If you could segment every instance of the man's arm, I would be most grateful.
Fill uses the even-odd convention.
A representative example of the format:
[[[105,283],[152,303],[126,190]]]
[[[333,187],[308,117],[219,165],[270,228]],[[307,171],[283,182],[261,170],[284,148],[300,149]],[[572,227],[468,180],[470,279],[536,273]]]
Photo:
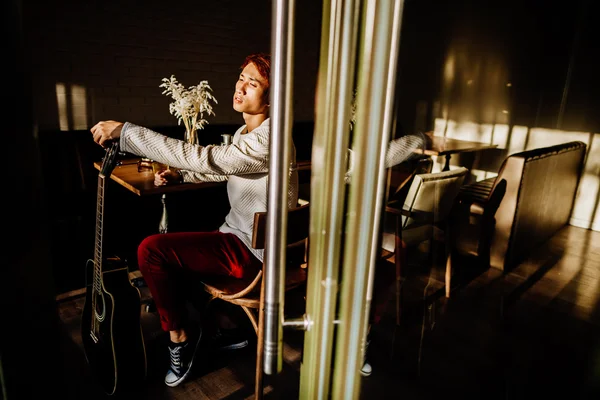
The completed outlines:
[[[191,183],[206,182],[222,182],[228,180],[228,176],[226,175],[204,174],[191,171],[181,170],[179,172],[181,175],[183,182]]]
[[[406,161],[419,155],[419,154],[416,150],[420,148],[426,148],[431,139],[425,134],[415,134],[411,135],[406,135],[394,140],[389,141],[385,157],[385,168],[388,168]],[[345,182],[350,183],[354,168],[354,151],[348,148],[347,161],[348,168],[345,177]]]
[[[184,141],[171,138],[143,127],[127,122],[123,126],[120,138],[121,150],[153,159],[179,169],[205,175],[238,175],[258,173],[266,173],[268,169],[269,133],[268,126],[260,127],[249,133],[239,145],[229,145],[225,146],[217,145],[199,146],[190,144]]]

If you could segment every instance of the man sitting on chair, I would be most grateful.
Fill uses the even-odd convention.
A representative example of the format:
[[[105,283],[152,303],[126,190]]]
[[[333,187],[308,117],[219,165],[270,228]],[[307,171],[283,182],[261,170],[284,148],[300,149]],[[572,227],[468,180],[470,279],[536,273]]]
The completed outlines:
[[[219,230],[210,232],[179,232],[151,235],[142,241],[138,249],[139,268],[147,284],[157,308],[162,330],[169,332],[170,366],[164,381],[169,386],[176,386],[185,380],[191,370],[194,358],[202,337],[202,327],[190,322],[186,313],[186,303],[190,295],[186,282],[208,275],[221,275],[239,278],[253,278],[262,268],[263,250],[252,249],[251,242],[254,213],[267,211],[269,148],[270,131],[269,116],[270,56],[260,53],[247,56],[236,84],[233,99],[233,108],[242,114],[245,124],[236,131],[231,145],[201,146],[174,139],[130,122],[101,121],[91,128],[94,141],[105,147],[111,140],[119,140],[121,150],[158,161],[174,168],[155,174],[155,185],[184,182],[227,181],[227,191],[231,208]],[[401,139],[391,142],[386,162],[397,163],[407,158],[422,142],[419,138]],[[294,150],[289,171],[288,208],[297,206],[298,182]]]
[[[227,191],[231,208],[220,228],[212,232],[178,232],[152,235],[144,239],[138,249],[139,267],[156,305],[162,329],[169,332],[170,367],[165,378],[167,386],[178,386],[190,372],[202,335],[202,328],[189,322],[186,312],[187,292],[183,289],[185,281],[194,277],[210,275],[222,275],[240,278],[254,277],[262,267],[263,251],[252,249],[251,242],[254,213],[267,211],[267,184],[270,128],[269,121],[269,94],[270,56],[265,54],[253,54],[246,57],[236,84],[233,99],[233,108],[242,114],[245,124],[236,131],[231,144],[223,146],[199,146],[168,137],[130,122],[101,121],[91,129],[95,142],[102,145],[111,140],[120,140],[121,150],[161,162],[175,168],[155,174],[155,184],[163,185],[175,182],[227,181]],[[291,159],[288,203],[289,207],[296,207],[298,182],[295,159]]]

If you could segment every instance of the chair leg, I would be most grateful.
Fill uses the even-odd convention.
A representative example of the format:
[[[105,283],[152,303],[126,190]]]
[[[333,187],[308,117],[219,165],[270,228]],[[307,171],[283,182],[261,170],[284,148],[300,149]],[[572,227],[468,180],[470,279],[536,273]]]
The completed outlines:
[[[396,288],[395,292],[396,296],[396,326],[400,325],[401,309],[401,293],[402,266],[406,264],[406,257],[405,244],[402,239],[401,223],[401,219],[396,215],[395,234],[395,250],[394,248],[395,256],[395,266]]]
[[[256,334],[258,335],[258,324],[257,317],[253,314],[257,311],[254,309],[252,309],[248,307],[242,306],[243,311],[244,310],[250,321]]]
[[[401,265],[400,258],[400,253],[397,253],[395,263],[396,269],[396,273],[395,277],[396,281],[395,283],[396,307],[396,326],[400,325],[401,303],[401,286],[400,263]]]
[[[406,264],[406,246],[402,239],[401,220],[398,216],[396,216],[394,253],[395,261],[395,277],[396,317],[396,324],[394,328],[392,339],[390,359],[393,359],[395,352],[396,338],[399,328],[401,315],[402,285],[402,266]]]
[[[255,400],[261,400],[263,397],[263,363],[264,357],[263,353],[264,347],[264,278],[261,283],[261,290],[259,312],[257,336],[256,370],[255,375]]]
[[[452,265],[452,252],[449,252],[447,256],[446,264],[445,279],[445,294],[446,298],[450,298],[451,287]]]

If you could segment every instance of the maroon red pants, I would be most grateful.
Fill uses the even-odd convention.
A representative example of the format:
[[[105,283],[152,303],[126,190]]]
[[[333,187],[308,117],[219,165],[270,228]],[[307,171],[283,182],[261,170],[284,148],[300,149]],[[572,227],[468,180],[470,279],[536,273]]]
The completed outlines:
[[[255,276],[263,265],[234,234],[216,232],[184,232],[157,234],[145,238],[138,247],[138,264],[156,305],[160,318],[162,330],[168,331],[181,328],[186,320],[186,303],[190,298],[190,291],[201,290],[198,284],[194,284],[203,276],[216,275],[244,278]]]

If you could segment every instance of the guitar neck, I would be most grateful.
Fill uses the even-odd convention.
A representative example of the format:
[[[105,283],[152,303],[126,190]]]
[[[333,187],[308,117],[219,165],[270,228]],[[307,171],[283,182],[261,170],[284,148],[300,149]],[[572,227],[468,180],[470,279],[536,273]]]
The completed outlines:
[[[98,177],[97,199],[96,206],[96,228],[95,237],[94,260],[94,285],[96,290],[99,290],[101,286],[101,278],[103,258],[103,229],[104,201],[104,193],[106,178],[100,174]]]
[[[111,174],[116,165],[116,160],[119,149],[119,140],[112,142],[108,148],[105,156],[102,165],[98,178],[97,203],[96,210],[96,233],[94,255],[94,289],[100,290],[102,283],[101,277],[103,261],[104,261],[102,249],[103,249],[103,230],[104,200],[105,184],[107,179]]]

